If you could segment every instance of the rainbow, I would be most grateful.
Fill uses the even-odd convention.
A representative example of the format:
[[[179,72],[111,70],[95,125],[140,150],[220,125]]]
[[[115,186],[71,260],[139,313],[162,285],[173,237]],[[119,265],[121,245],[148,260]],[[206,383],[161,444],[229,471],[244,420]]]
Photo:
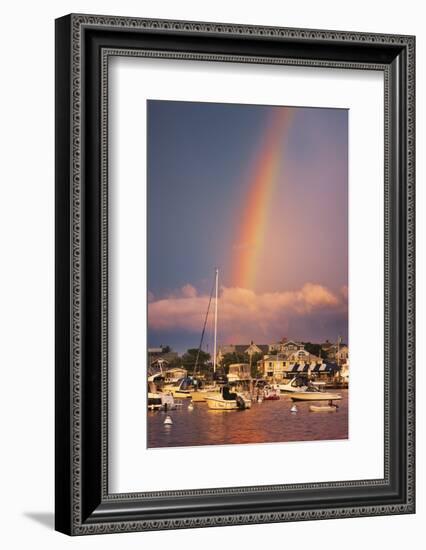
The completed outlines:
[[[259,257],[264,239],[267,222],[268,208],[282,160],[282,138],[288,133],[294,109],[281,107],[273,109],[266,128],[259,154],[256,158],[249,185],[249,189],[245,203],[242,209],[242,222],[238,229],[233,268],[233,286],[248,289],[254,289],[259,262]]]

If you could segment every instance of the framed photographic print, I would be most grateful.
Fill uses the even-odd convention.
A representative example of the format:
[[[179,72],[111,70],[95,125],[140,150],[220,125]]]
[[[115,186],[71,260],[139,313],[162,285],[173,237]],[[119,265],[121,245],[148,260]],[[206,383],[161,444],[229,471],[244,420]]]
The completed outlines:
[[[415,39],[404,36],[71,14],[56,21],[56,529],[71,535],[412,513],[414,508],[414,239]]]

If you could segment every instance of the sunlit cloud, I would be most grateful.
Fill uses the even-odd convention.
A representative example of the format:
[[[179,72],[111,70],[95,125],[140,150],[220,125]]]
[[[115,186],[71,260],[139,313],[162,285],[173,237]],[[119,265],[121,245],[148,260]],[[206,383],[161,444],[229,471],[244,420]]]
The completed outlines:
[[[347,287],[336,293],[322,285],[314,283],[305,283],[301,289],[278,292],[255,293],[252,289],[221,287],[218,305],[219,327],[222,343],[235,338],[249,339],[253,337],[269,338],[286,330],[290,323],[308,321],[323,316],[334,315],[338,316],[345,315],[347,311]],[[193,285],[185,285],[180,290],[165,298],[151,301],[148,305],[148,314],[149,328],[153,330],[183,330],[189,332],[200,332],[210,296],[199,294]]]
[[[192,285],[191,284],[187,284],[182,287],[181,292],[184,298],[194,298],[197,296],[197,292],[196,288]]]

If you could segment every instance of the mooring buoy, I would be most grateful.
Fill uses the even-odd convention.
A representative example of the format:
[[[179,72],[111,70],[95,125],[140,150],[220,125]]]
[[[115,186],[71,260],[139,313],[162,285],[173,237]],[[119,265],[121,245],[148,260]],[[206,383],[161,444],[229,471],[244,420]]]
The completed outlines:
[[[172,425],[173,423],[173,421],[170,415],[167,415],[163,423],[165,424],[163,425]]]

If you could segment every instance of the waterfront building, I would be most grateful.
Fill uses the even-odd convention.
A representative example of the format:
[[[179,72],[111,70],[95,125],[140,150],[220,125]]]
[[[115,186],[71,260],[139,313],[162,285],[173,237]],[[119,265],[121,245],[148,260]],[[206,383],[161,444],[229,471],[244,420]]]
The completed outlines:
[[[328,361],[336,363],[342,365],[347,362],[349,354],[349,350],[347,345],[342,343],[334,344],[329,347],[325,350],[325,355]]]
[[[280,353],[289,354],[296,351],[304,349],[304,345],[300,343],[293,340],[287,340],[287,338],[282,338],[281,341],[268,345],[268,351],[271,353],[276,352]]]
[[[349,355],[349,350],[347,345],[340,345],[339,349],[336,354],[336,362],[340,365],[347,363]]]
[[[265,378],[278,382],[284,379],[291,378],[294,374],[303,372],[308,374],[314,371],[315,367],[318,370],[325,365],[319,357],[309,353],[305,350],[298,350],[289,354],[282,353],[266,355],[258,363],[258,368]]]
[[[348,385],[349,383],[349,362],[345,362],[341,367],[340,371],[340,375],[342,382]]]
[[[255,344],[252,340],[250,344],[226,344],[219,347],[217,357],[217,363],[221,363],[222,360],[226,354],[234,354],[238,355],[245,354],[251,357],[257,354],[264,354],[268,352],[270,346],[263,344]]]
[[[327,339],[324,343],[320,344],[321,348],[321,351],[324,352],[324,356],[326,356],[329,351],[333,346],[334,344]]]

